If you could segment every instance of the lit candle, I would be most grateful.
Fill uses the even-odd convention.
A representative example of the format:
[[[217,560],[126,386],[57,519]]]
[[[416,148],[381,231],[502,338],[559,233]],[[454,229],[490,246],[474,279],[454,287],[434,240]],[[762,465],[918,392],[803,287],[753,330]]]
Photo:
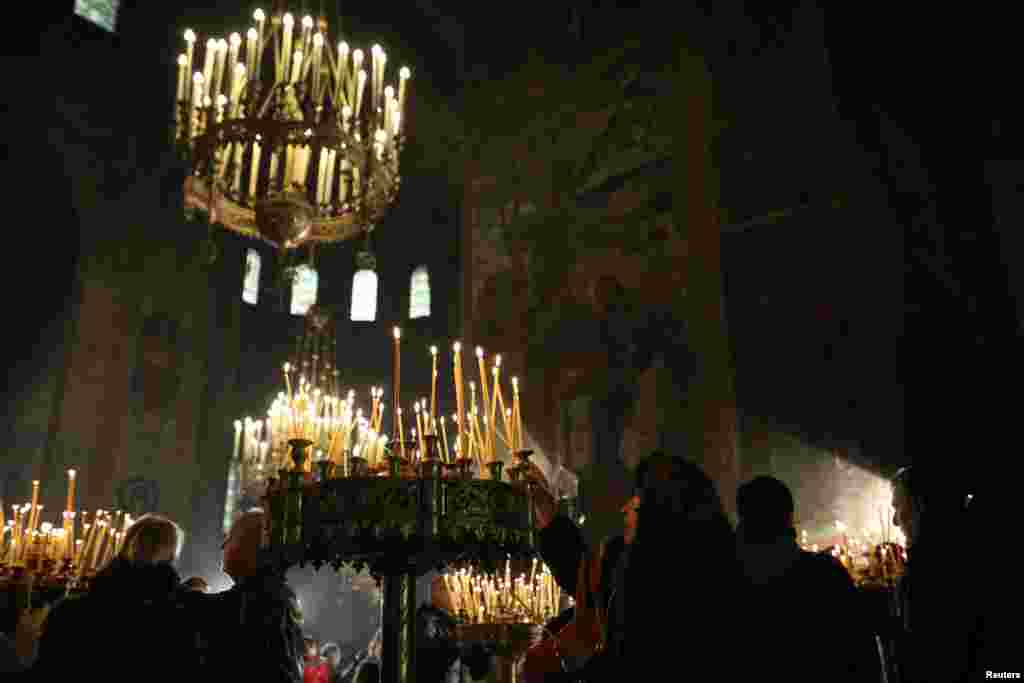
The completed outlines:
[[[398,94],[399,115],[404,116],[404,111],[406,87],[407,82],[411,76],[411,73],[408,67],[402,67],[400,71],[400,76]]]
[[[30,521],[28,530],[31,532],[35,530],[37,525],[39,512],[43,507],[38,505],[40,481],[35,479],[32,483],[32,498],[30,512]]]
[[[280,58],[278,62],[277,82],[285,81],[288,77],[290,72],[289,65],[289,61],[292,56],[292,34],[294,23],[294,18],[290,13],[286,13],[282,18],[283,30],[283,41]]]
[[[498,395],[500,388],[499,378],[500,374],[501,359],[501,355],[495,355],[495,364],[492,369],[493,381],[493,385],[490,397],[489,421],[491,426],[492,434],[492,451],[496,448],[496,444],[498,432],[496,419],[497,415]]]
[[[313,96],[315,101],[320,102],[320,86],[321,68],[323,41],[323,36],[318,32],[312,38],[313,55],[311,65],[313,77]]]
[[[249,184],[249,196],[253,198],[256,194],[260,166],[261,146],[260,142],[261,136],[257,135],[256,140],[253,144],[252,163]]]
[[[177,60],[178,72],[176,103],[180,103],[186,99],[186,88],[188,68],[188,57],[185,53],[179,55]],[[176,111],[180,111],[180,107],[176,107]]]
[[[184,33],[184,38],[186,42],[186,74],[191,73],[193,68],[194,54],[194,49],[196,37],[195,33],[190,29],[186,29]],[[186,79],[185,88],[185,92],[182,98],[188,101],[190,93],[188,91],[189,83]]]
[[[346,98],[345,86],[350,79],[348,77],[348,61],[349,47],[346,42],[342,41],[338,44],[337,76],[336,89],[334,96],[335,103],[340,103],[345,102]]]
[[[241,93],[244,87],[246,80],[246,68],[242,63],[237,63],[234,68],[230,93],[231,113],[231,117],[238,117],[241,99]],[[236,145],[239,157],[240,157],[241,145]],[[236,169],[240,167],[240,158],[236,164]]]
[[[245,63],[248,71],[252,73],[255,71],[256,49],[259,34],[255,28],[251,28],[247,31],[246,40],[246,58]]]
[[[494,455],[491,443],[491,426],[488,421],[489,393],[487,385],[487,376],[483,350],[479,345],[476,349],[481,386],[482,405],[484,426],[483,445],[486,451],[486,457],[489,461],[493,461]]]
[[[72,469],[67,470],[68,481],[68,485],[66,505],[66,512],[74,512],[75,492],[76,471]]]
[[[216,58],[218,52],[217,41],[211,37],[206,44],[206,49],[204,53],[203,83],[207,89],[202,93],[203,99],[210,94],[210,87],[212,83]]]
[[[223,76],[226,68],[229,48],[227,40],[220,39],[217,44],[217,49],[215,57],[215,73],[213,87],[211,90],[211,96],[215,97],[219,97],[222,93]]]
[[[393,386],[393,403],[396,408],[396,419],[398,423],[399,442],[403,441],[401,434],[401,398],[400,394],[401,386],[400,342],[401,336],[401,330],[396,325],[393,329],[394,345]],[[402,454],[404,458],[404,443],[402,446]]]
[[[259,74],[261,70],[262,58],[262,54],[265,43],[265,13],[260,9],[255,9],[253,17],[257,24],[257,33],[256,54],[254,67],[249,70],[255,74]]]

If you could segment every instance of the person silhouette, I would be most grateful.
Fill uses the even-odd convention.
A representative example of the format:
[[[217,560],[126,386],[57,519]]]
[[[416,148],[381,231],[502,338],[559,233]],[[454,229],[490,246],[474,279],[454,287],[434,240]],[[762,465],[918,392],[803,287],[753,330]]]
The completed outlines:
[[[851,681],[878,680],[883,670],[876,644],[851,576],[833,556],[805,551],[798,545],[794,525],[794,499],[787,485],[774,477],[760,476],[740,486],[737,493],[738,528],[737,533],[737,554],[742,572],[742,589],[739,594],[742,613],[741,626],[745,636],[743,646],[759,676],[795,681],[818,681],[826,670],[830,681]],[[788,645],[800,643],[800,661],[795,663]],[[823,620],[815,606],[826,607],[828,616]]]

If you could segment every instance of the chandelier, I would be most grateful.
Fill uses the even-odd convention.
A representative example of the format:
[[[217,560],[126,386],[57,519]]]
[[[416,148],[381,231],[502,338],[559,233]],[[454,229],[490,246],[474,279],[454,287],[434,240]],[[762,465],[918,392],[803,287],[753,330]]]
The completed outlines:
[[[305,16],[300,22],[279,6],[270,17],[258,8],[245,38],[235,32],[227,39],[209,38],[200,51],[194,31],[185,30],[186,51],[177,58],[176,138],[189,152],[191,171],[185,182],[185,209],[205,211],[211,220],[244,235],[258,238],[285,250],[310,242],[336,242],[358,236],[379,222],[396,197],[400,183],[399,160],[403,139],[403,114],[410,71],[405,66],[398,71],[397,88],[387,82],[387,55],[379,45],[373,45],[368,55],[342,41],[335,43],[328,37],[328,21]]]
[[[291,360],[282,366],[282,390],[274,399],[264,419],[249,417],[235,421],[234,454],[231,463],[224,523],[226,528],[240,508],[256,506],[265,494],[269,481],[282,471],[292,469],[290,441],[298,439],[310,442],[313,458],[306,463],[306,474],[313,478],[319,463],[339,466],[343,475],[350,462],[349,456],[363,457],[370,462],[383,462],[388,438],[381,433],[384,408],[382,388],[372,387],[368,404],[360,406],[354,389],[342,395],[338,369],[335,364],[337,349],[333,318],[321,308],[314,305],[307,314],[305,327]]]

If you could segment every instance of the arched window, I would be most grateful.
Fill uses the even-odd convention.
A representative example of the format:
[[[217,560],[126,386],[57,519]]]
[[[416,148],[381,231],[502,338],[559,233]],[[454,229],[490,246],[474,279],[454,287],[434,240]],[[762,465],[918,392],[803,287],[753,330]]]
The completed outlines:
[[[430,290],[429,275],[426,266],[419,266],[414,271],[411,278],[410,293],[410,318],[414,319],[426,317],[430,316],[431,295]]]
[[[312,306],[316,304],[318,283],[318,276],[316,270],[304,264],[297,267],[292,289],[291,310],[292,315],[305,315]]]
[[[350,320],[354,321],[367,322],[374,322],[377,304],[377,291],[378,279],[376,273],[370,269],[361,269],[354,274]]]
[[[255,306],[258,302],[259,286],[260,277],[261,258],[258,252],[253,249],[249,249],[246,254],[245,270],[242,297],[245,302]]]

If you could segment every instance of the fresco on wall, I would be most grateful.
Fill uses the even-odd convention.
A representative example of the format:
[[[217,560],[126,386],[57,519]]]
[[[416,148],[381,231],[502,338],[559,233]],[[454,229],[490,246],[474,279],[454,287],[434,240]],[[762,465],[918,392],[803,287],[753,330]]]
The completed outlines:
[[[159,503],[159,486],[156,481],[143,478],[134,478],[125,481],[118,487],[116,492],[117,506],[120,510],[127,512],[136,518],[146,513],[156,511]]]
[[[179,369],[181,364],[181,354],[179,348],[180,324],[166,315],[156,314],[148,317],[143,325],[138,344],[137,364],[132,376],[132,391],[137,401],[136,408],[141,414],[141,431],[148,434],[160,434],[166,422],[170,417],[170,409],[177,398],[180,387]]]

